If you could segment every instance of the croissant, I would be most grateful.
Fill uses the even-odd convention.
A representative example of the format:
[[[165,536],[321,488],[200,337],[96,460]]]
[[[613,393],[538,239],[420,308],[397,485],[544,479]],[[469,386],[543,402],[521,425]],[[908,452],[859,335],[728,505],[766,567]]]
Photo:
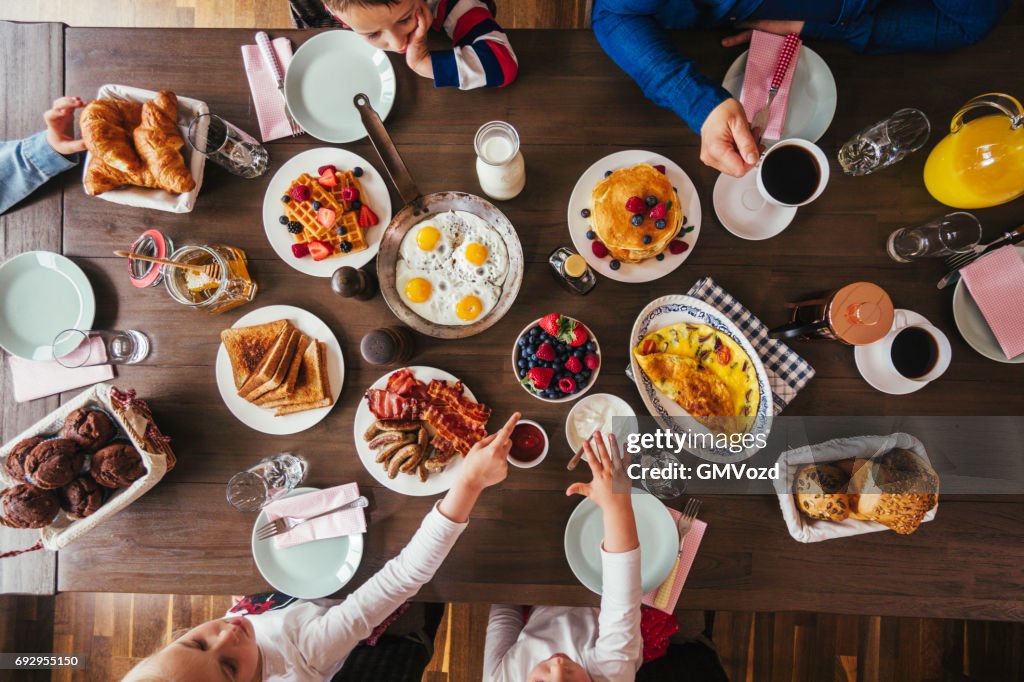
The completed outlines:
[[[132,185],[141,187],[158,188],[157,180],[149,169],[144,167],[137,173],[128,173],[119,170],[105,163],[96,156],[92,156],[87,164],[83,178],[83,183],[86,193],[93,196],[127,185]]]
[[[80,118],[83,139],[90,152],[109,166],[125,173],[139,173],[143,166],[143,162],[133,146],[131,131],[141,123],[142,105],[135,102],[116,100],[99,99],[93,101],[83,109]]]
[[[132,133],[135,149],[155,178],[158,186],[170,192],[181,193],[191,191],[195,186],[195,182],[185,164],[180,150],[185,144],[177,129],[177,99],[175,93],[165,90],[159,92],[153,100],[143,105],[141,123]]]

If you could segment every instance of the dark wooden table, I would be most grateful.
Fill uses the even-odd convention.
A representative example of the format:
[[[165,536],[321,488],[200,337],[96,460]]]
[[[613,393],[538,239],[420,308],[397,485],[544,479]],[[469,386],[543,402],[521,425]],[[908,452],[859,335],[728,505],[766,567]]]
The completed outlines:
[[[387,124],[423,192],[452,189],[477,192],[472,137],[480,123],[499,118],[518,127],[528,170],[526,191],[500,207],[517,228],[527,258],[523,289],[507,317],[483,334],[454,343],[419,337],[416,361],[458,374],[500,419],[515,409],[541,422],[552,436],[552,453],[534,470],[513,470],[505,483],[483,495],[470,526],[422,598],[467,601],[594,604],[597,599],[575,580],[563,556],[563,525],[579,500],[564,497],[564,488],[584,474],[565,471],[564,417],[570,406],[548,406],[523,393],[508,367],[508,354],[518,329],[540,314],[555,310],[583,319],[601,340],[606,364],[596,389],[621,395],[641,412],[639,394],[624,375],[630,326],[638,311],[655,296],[685,292],[695,280],[709,274],[770,325],[785,321],[784,303],[864,278],[882,284],[900,306],[920,311],[946,332],[953,345],[953,364],[941,380],[910,396],[895,397],[875,392],[857,374],[851,348],[829,343],[798,345],[818,375],[786,411],[798,415],[1024,415],[1024,368],[989,362],[967,347],[954,327],[949,292],[936,292],[940,263],[896,265],[883,252],[889,231],[945,212],[922,187],[923,152],[880,174],[852,179],[836,171],[825,195],[800,213],[785,234],[766,242],[744,242],[725,232],[714,216],[710,195],[717,174],[699,163],[699,139],[669,112],[650,104],[585,31],[517,31],[510,35],[520,60],[520,79],[506,90],[465,92],[436,90],[395,59],[399,95]],[[58,555],[58,590],[237,593],[265,588],[248,551],[252,517],[232,512],[222,498],[227,477],[266,455],[291,449],[309,457],[312,486],[356,480],[372,499],[367,546],[355,586],[400,550],[434,500],[400,496],[377,485],[353,452],[352,419],[363,390],[382,373],[360,361],[357,342],[366,331],[396,321],[381,298],[361,303],[332,296],[327,281],[299,274],[277,258],[264,237],[260,206],[270,176],[287,158],[321,143],[305,137],[270,143],[271,169],[263,178],[244,182],[210,163],[195,212],[185,215],[131,209],[87,197],[71,173],[65,182],[61,250],[85,269],[98,295],[97,327],[142,329],[153,339],[153,355],[142,365],[120,369],[116,384],[133,387],[150,402],[163,430],[173,436],[179,467],[133,507]],[[679,606],[747,610],[794,610],[1008,619],[1024,618],[1024,533],[1020,498],[943,498],[943,514],[908,538],[887,532],[809,546],[789,538],[774,496],[705,497],[702,515],[710,526]],[[570,242],[565,225],[566,204],[575,181],[590,164],[611,152],[633,148],[652,149],[675,159],[695,180],[705,221],[694,254],[674,274],[646,285],[628,285],[604,280],[584,299],[557,288],[545,262],[550,251]],[[341,401],[323,422],[302,434],[278,437],[259,434],[232,417],[219,398],[212,373],[219,331],[256,306],[292,303],[326,320],[343,344],[347,368]],[[253,40],[246,30],[130,30],[67,28],[65,32],[65,91],[88,97],[104,82],[168,89],[207,101],[211,110],[254,132],[258,129],[238,46]],[[1024,92],[1024,73],[1014,67],[1012,46],[1024,39],[1024,27],[1007,25],[979,45],[953,55],[858,58],[840,46],[814,44],[830,65],[839,88],[839,110],[821,145],[831,155],[856,129],[903,106],[921,107],[940,131],[960,104],[982,91]],[[254,303],[223,315],[207,316],[177,306],[163,290],[135,290],[126,279],[124,262],[110,255],[152,226],[183,243],[225,242],[246,249],[261,291]],[[717,47],[718,35],[683,33],[678,36],[708,74],[722,75],[738,52]],[[978,212],[989,237],[1021,221],[1019,202]],[[365,140],[344,147],[378,163]],[[298,45],[312,33],[286,34]]]

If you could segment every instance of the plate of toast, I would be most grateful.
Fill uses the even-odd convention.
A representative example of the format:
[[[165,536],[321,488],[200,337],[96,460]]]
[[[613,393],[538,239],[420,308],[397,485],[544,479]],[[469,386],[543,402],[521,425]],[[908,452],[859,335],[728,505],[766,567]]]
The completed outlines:
[[[280,435],[296,433],[312,427],[327,415],[339,397],[344,377],[344,359],[338,340],[328,326],[312,313],[293,306],[275,305],[257,309],[241,317],[232,327],[221,332],[221,342],[216,361],[216,380],[221,397],[232,414],[249,427],[267,434]]]

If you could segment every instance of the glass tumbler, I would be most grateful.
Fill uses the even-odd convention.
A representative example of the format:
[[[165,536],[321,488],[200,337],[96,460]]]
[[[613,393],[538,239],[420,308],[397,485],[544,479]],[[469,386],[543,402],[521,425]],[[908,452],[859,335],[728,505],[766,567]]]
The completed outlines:
[[[982,231],[980,223],[973,214],[966,212],[954,212],[918,226],[903,228],[895,231],[889,236],[887,244],[887,253],[893,260],[904,263],[919,259],[944,257],[968,251],[980,242]]]
[[[930,122],[922,111],[912,108],[905,108],[897,111],[890,116],[863,129],[843,145],[838,154],[838,162],[846,174],[854,176],[866,175],[896,163],[925,145],[930,135]]]
[[[254,138],[244,131],[214,114],[207,113],[194,118],[189,126],[187,137],[190,145],[211,160],[235,174],[244,178],[255,178],[266,172],[268,168],[269,155],[266,149]]]
[[[654,454],[644,454],[640,459],[641,470],[645,475],[641,482],[644,489],[654,496],[664,500],[671,500],[681,496],[686,491],[686,481],[679,478],[657,479],[650,477],[650,469],[662,469],[677,468],[680,462],[675,456],[668,452],[661,452]]]
[[[53,341],[53,356],[58,363],[67,368],[74,368],[106,364],[133,364],[144,360],[150,352],[150,342],[145,334],[136,330],[89,330],[67,329],[60,332]]]
[[[300,484],[307,472],[307,463],[302,457],[289,453],[283,453],[263,459],[253,467],[232,476],[227,485],[226,498],[231,506],[238,511],[247,512],[258,511],[273,500],[286,494]]]

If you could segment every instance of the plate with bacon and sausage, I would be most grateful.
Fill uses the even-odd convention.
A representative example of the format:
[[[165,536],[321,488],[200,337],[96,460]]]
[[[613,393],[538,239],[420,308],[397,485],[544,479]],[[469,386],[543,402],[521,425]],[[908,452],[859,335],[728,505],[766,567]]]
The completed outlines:
[[[399,493],[412,496],[428,496],[447,491],[454,481],[457,469],[473,444],[487,435],[486,427],[491,411],[489,407],[476,401],[471,391],[450,373],[432,367],[414,366],[389,372],[371,385],[357,409],[354,421],[354,437],[358,454],[366,469],[384,486]]]

